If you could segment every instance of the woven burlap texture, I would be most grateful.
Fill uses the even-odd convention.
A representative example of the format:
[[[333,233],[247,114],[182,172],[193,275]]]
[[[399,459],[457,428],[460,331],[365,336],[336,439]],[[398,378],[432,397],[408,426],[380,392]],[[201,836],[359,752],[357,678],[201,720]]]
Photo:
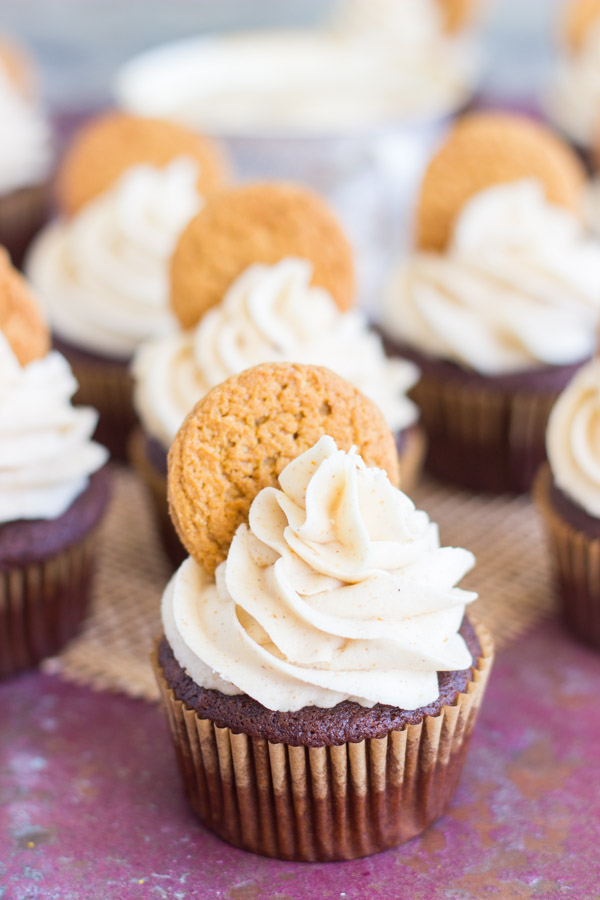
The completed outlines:
[[[43,669],[101,690],[113,690],[152,700],[159,697],[149,657],[155,637],[160,633],[160,596],[169,576],[169,568],[160,545],[149,500],[138,476],[123,467],[114,467],[114,498],[99,540],[97,573],[91,614],[81,634],[59,656],[43,663]],[[426,480],[413,493],[414,502],[439,524],[442,543],[471,549],[477,557],[477,565],[460,585],[478,591],[481,599],[471,608],[470,616],[486,625],[494,637],[497,650],[526,632],[531,626],[554,610],[554,596],[551,584],[550,566],[539,517],[528,497],[494,497],[475,495]]]

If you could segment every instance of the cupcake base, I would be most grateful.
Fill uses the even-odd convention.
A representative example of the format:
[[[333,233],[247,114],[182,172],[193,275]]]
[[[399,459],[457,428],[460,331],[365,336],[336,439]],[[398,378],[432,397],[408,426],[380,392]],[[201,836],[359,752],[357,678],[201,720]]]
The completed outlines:
[[[600,520],[594,519],[573,503],[555,486],[550,468],[546,463],[540,470],[534,488],[534,499],[544,519],[555,565],[562,617],[567,628],[581,641],[600,651]]]
[[[389,355],[399,355],[415,362],[422,371],[421,379],[411,391],[411,396],[420,408],[422,424],[427,435],[428,449],[425,468],[437,478],[475,491],[502,492],[527,492],[531,487],[540,465],[546,459],[545,434],[548,417],[556,399],[586,359],[574,365],[550,367],[503,376],[487,377],[476,372],[465,370],[451,362],[428,357],[404,345],[395,344],[386,338],[385,345]]]
[[[87,489],[60,518],[52,521],[21,521],[0,526],[0,678],[12,675],[37,665],[41,660],[56,653],[77,633],[88,609],[98,528],[108,501],[108,473],[104,469],[93,476]]]
[[[46,185],[37,185],[16,190],[0,197],[0,244],[6,247],[10,254],[13,265],[20,268],[27,250],[33,238],[45,223],[48,217],[48,189]]]
[[[129,370],[130,365],[129,361],[111,359],[79,348],[59,339],[54,338],[54,345],[68,360],[80,386],[73,400],[77,405],[88,405],[94,407],[100,414],[95,439],[108,448],[113,459],[126,462],[128,458],[128,442],[130,433],[138,420],[133,405],[133,381]]]
[[[382,736],[313,746],[308,734],[303,744],[278,742],[227,727],[201,715],[177,697],[169,685],[155,648],[153,663],[169,721],[185,792],[199,818],[223,839],[243,849],[281,859],[305,861],[345,860],[369,855],[403,843],[425,829],[444,812],[458,783],[469,741],[485,689],[493,657],[491,639],[483,627],[476,628],[481,652],[463,691],[456,694],[453,704],[443,705],[435,715],[424,714],[419,722],[390,730]]]

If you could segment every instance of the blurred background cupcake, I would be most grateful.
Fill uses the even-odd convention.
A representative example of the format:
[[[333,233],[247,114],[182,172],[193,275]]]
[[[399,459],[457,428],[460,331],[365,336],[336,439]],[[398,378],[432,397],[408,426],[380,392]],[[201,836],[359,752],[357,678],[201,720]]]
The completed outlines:
[[[575,152],[543,126],[523,116],[491,112],[468,115],[461,119],[430,163],[422,184],[416,221],[417,251],[401,262],[389,282],[382,322],[392,348],[416,362],[423,375],[413,392],[428,436],[427,467],[438,477],[476,490],[527,491],[545,454],[544,435],[550,407],[575,370],[594,353],[600,309],[600,243],[588,235],[580,219],[585,174]]]
[[[47,185],[52,159],[50,129],[39,104],[37,77],[33,61],[20,45],[0,33],[0,118],[2,122],[2,139],[0,143],[0,244],[8,250],[15,265],[20,265],[29,242],[44,222],[48,211],[48,194]]]
[[[56,652],[78,629],[87,610],[98,528],[108,501],[108,486],[105,468],[108,452],[91,440],[98,414],[91,408],[72,406],[71,399],[78,386],[64,357],[49,348],[50,334],[25,280],[11,266],[6,251],[0,248],[0,430],[2,435],[0,453],[0,677],[17,673]]]
[[[402,359],[387,359],[380,338],[355,308],[354,257],[339,223],[319,197],[301,186],[279,182],[266,182],[222,191],[211,199],[180,236],[171,263],[171,302],[182,327],[141,347],[134,360],[135,402],[142,426],[132,445],[133,459],[152,493],[167,551],[174,562],[180,562],[184,553],[170,523],[166,501],[167,452],[188,411],[213,387],[230,376],[259,363],[289,361],[326,366],[351,381],[378,404],[397,439],[403,489],[408,490],[416,483],[423,459],[424,443],[418,424],[418,409],[406,394],[419,378],[417,366]]]
[[[88,122],[73,140],[61,163],[55,184],[60,216],[40,233],[27,258],[27,272],[47,312],[57,346],[70,360],[80,386],[77,402],[93,404],[100,412],[99,437],[116,457],[123,458],[129,429],[135,420],[131,399],[129,363],[140,342],[172,330],[176,324],[168,309],[168,262],[180,232],[203,205],[205,196],[222,183],[227,168],[218,148],[212,142],[177,125],[111,111]]]
[[[557,54],[545,100],[546,110],[551,120],[582,153],[586,160],[591,161],[590,152],[597,144],[600,134],[600,0],[567,0],[561,9],[557,24]]]
[[[128,62],[117,75],[113,87],[121,107],[138,114],[168,118],[200,131],[226,138],[238,170],[250,178],[298,178],[326,195],[342,218],[353,242],[366,248],[359,262],[359,293],[366,300],[379,283],[382,265],[394,243],[402,238],[403,222],[396,222],[395,210],[410,206],[424,158],[450,117],[472,100],[479,76],[479,56],[471,25],[478,4],[464,0],[345,0],[321,5],[317,22],[308,27],[256,28],[199,36],[159,47]]]
[[[547,529],[550,549],[556,571],[558,591],[563,619],[571,631],[581,640],[600,650],[600,360],[596,358],[578,372],[556,402],[549,419],[547,441],[549,465],[544,465],[537,478],[535,496]]]

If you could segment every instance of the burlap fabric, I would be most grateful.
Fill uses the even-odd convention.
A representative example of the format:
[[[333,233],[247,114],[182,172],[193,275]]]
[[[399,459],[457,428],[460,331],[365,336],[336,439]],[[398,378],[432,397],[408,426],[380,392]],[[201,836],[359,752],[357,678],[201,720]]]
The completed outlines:
[[[101,532],[97,578],[94,590],[91,615],[81,634],[57,657],[43,663],[44,669],[93,687],[124,692],[132,696],[155,699],[159,696],[149,657],[154,640],[160,632],[160,598],[170,573],[157,533],[148,495],[136,474],[119,466],[115,471],[114,500]],[[549,562],[540,519],[528,497],[488,497],[472,494],[425,480],[413,493],[414,501],[439,523],[442,543],[470,548],[477,556],[477,568],[462,581],[462,586],[478,590],[480,599],[469,612],[474,620],[483,622],[493,634],[497,650],[524,633],[535,623],[552,612],[555,605]]]

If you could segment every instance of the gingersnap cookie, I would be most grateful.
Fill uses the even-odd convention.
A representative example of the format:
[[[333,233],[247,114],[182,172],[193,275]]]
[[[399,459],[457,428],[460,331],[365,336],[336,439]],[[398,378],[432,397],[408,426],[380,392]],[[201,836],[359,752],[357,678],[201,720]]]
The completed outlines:
[[[566,43],[571,50],[576,51],[580,49],[590,29],[600,18],[600,0],[570,0],[565,7],[563,19],[563,32]]]
[[[168,496],[171,517],[181,540],[190,555],[211,575],[225,557],[237,527],[247,519],[251,502],[262,488],[277,485],[277,477],[289,462],[313,446],[326,433],[345,451],[356,445],[366,464],[385,469],[394,485],[398,483],[398,462],[394,439],[378,407],[352,385],[326,368],[286,363],[267,363],[244,371],[212,389],[192,410],[181,427],[170,450],[168,462]]]
[[[165,166],[175,158],[183,155],[191,157],[199,163],[198,190],[203,196],[218,187],[226,180],[227,166],[222,152],[213,141],[176,124],[162,120],[140,117],[117,111],[111,111],[91,120],[79,131],[66,153],[57,175],[56,184],[57,199],[64,214],[71,215],[107,189],[122,173],[133,165],[145,163],[159,167]]]
[[[37,79],[34,65],[28,54],[18,43],[4,35],[0,33],[0,64],[12,84],[21,95],[28,100],[33,100],[37,92]]]
[[[194,327],[208,309],[221,301],[232,282],[252,263],[274,264],[287,256],[308,259],[314,266],[312,283],[327,289],[342,310],[348,310],[354,302],[355,282],[353,256],[349,243],[337,219],[318,195],[300,185],[282,182],[252,184],[220,191],[212,196],[201,211],[188,225],[180,237],[171,261],[171,305],[184,328]]]
[[[543,183],[548,200],[578,212],[585,178],[584,168],[574,151],[546,127],[524,116],[498,112],[484,112],[464,116],[456,125],[429,164],[421,187],[416,218],[416,241],[421,250],[442,251],[450,239],[454,223],[465,202],[478,191],[496,184],[534,176]]]
[[[25,365],[34,360],[46,355],[50,347],[49,329],[24,277],[12,266],[9,256],[4,248],[0,248],[0,330],[6,338],[21,365]]]
[[[473,17],[475,0],[438,0],[438,4],[441,10],[444,29],[447,33],[454,34],[466,26]]]

